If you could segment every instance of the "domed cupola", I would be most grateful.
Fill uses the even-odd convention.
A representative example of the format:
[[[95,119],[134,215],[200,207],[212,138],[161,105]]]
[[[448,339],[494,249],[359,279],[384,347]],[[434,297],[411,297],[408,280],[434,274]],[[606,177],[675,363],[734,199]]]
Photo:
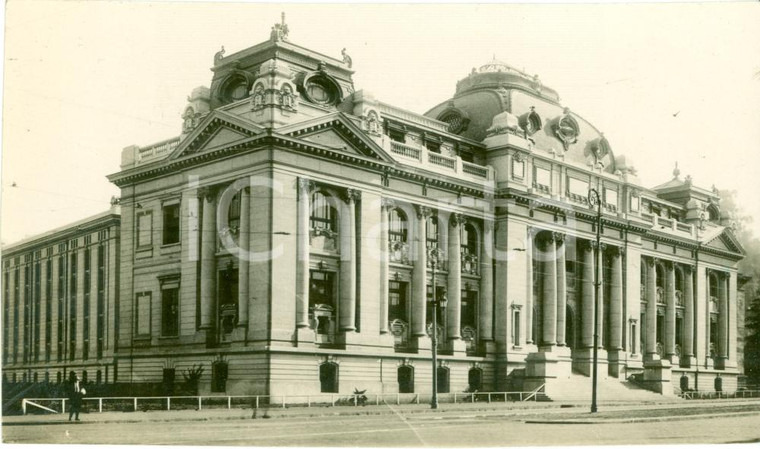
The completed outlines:
[[[459,81],[456,88],[455,98],[469,91],[480,89],[497,88],[501,87],[506,88],[514,88],[521,89],[540,96],[550,101],[559,102],[559,97],[556,91],[543,85],[538,76],[539,75],[530,75],[504,62],[498,60],[494,59],[477,69],[473,68],[469,76]]]

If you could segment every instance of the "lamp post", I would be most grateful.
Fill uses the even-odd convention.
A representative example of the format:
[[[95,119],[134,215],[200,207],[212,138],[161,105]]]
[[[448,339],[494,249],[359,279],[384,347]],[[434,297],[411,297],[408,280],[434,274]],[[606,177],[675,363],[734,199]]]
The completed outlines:
[[[591,188],[588,195],[588,200],[591,208],[596,207],[596,244],[594,248],[594,259],[595,263],[594,280],[594,285],[595,289],[594,296],[594,317],[593,324],[594,328],[593,341],[593,356],[592,379],[592,394],[591,413],[597,413],[597,376],[598,354],[598,342],[599,338],[598,329],[598,323],[599,319],[598,315],[599,305],[598,306],[600,284],[599,279],[599,275],[600,265],[599,258],[601,231],[601,199],[599,193],[596,188]]]
[[[431,409],[438,409],[438,398],[437,391],[438,387],[437,370],[437,319],[438,307],[446,308],[446,297],[438,299],[436,281],[436,269],[440,259],[444,257],[443,251],[438,248],[432,248],[428,250],[428,260],[430,261],[432,270],[432,297],[431,301],[432,309],[432,330],[431,334],[432,352],[432,390]]]

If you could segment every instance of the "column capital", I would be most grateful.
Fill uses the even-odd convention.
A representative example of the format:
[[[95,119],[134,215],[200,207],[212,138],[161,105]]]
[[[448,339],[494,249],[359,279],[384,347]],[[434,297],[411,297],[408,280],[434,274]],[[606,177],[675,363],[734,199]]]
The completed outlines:
[[[217,190],[215,186],[205,186],[197,189],[197,194],[199,199],[204,199],[208,202],[211,202],[216,199]]]
[[[307,178],[301,177],[299,178],[298,179],[298,187],[301,192],[310,193],[316,188],[316,186],[314,182]]]
[[[395,200],[388,198],[384,197],[382,198],[381,199],[381,208],[388,210],[395,208],[397,205],[395,201]]]
[[[655,264],[655,259],[652,257],[646,257],[644,258],[643,259],[644,263],[646,264],[648,268],[653,268]]]
[[[361,199],[361,191],[356,189],[349,189],[351,188],[345,190],[344,197],[344,201],[347,203],[352,204],[350,203],[355,203]]]
[[[591,251],[595,246],[595,242],[588,240],[579,240],[579,248],[582,252]]]
[[[449,218],[449,222],[450,226],[455,227],[466,224],[467,220],[467,217],[460,213],[452,213]]]
[[[433,210],[427,206],[415,205],[415,209],[417,216],[417,218],[422,219],[426,219],[431,216],[433,215]]]
[[[564,241],[566,236],[564,233],[556,232],[552,232],[552,237],[554,241],[558,244],[562,244]]]

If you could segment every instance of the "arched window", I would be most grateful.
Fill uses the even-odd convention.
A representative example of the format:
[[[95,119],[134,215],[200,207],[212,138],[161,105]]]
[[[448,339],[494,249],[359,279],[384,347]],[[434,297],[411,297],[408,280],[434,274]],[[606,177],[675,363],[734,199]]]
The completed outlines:
[[[388,237],[390,242],[406,243],[408,236],[408,223],[406,215],[400,209],[394,208],[389,211],[388,224],[389,227],[388,232]]]
[[[680,269],[675,269],[675,290],[682,291],[684,290],[683,279],[683,275]]]
[[[656,266],[656,286],[660,288],[664,288],[665,277],[664,272],[662,265],[658,264]]]
[[[464,255],[470,255],[477,256],[479,244],[477,232],[472,224],[468,223],[462,227],[461,242],[461,253]]]
[[[447,367],[439,366],[436,371],[437,375],[437,393],[449,393],[450,388],[449,385],[449,368]]]
[[[399,389],[399,393],[414,393],[414,368],[409,365],[401,365],[397,370],[397,377]]]
[[[311,209],[310,224],[312,229],[325,231],[338,232],[337,219],[337,211],[332,202],[332,198],[328,195],[320,191],[312,193],[311,202]]]
[[[319,374],[322,393],[338,393],[339,389],[338,374],[339,374],[338,365],[332,362],[325,362],[320,365],[319,370]]]
[[[468,383],[469,391],[473,392],[482,390],[482,384],[483,372],[481,368],[471,368],[468,373]]]
[[[439,222],[437,216],[432,216],[427,219],[426,225],[426,229],[427,249],[433,249],[439,247]]]

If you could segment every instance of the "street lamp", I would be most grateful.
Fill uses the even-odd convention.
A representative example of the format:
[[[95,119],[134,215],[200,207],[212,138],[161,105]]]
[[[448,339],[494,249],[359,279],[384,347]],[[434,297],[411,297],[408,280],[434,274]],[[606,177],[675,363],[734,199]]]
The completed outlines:
[[[602,203],[599,193],[596,188],[591,188],[588,195],[589,204],[592,209],[596,206],[596,244],[594,248],[594,259],[595,263],[594,282],[595,289],[594,298],[594,317],[593,324],[594,328],[593,339],[593,356],[592,379],[592,394],[591,413],[597,413],[597,376],[598,354],[598,316],[599,304],[598,306],[600,284],[599,279],[600,279],[599,272],[600,268],[599,256],[601,232],[601,209]]]
[[[437,370],[437,314],[439,305],[444,310],[446,306],[446,296],[439,299],[436,290],[436,269],[441,260],[444,258],[444,251],[438,248],[430,248],[427,253],[432,269],[432,294],[431,305],[433,306],[432,313],[432,330],[431,334],[432,352],[432,390],[431,409],[438,409],[438,398],[437,391],[438,387]]]

